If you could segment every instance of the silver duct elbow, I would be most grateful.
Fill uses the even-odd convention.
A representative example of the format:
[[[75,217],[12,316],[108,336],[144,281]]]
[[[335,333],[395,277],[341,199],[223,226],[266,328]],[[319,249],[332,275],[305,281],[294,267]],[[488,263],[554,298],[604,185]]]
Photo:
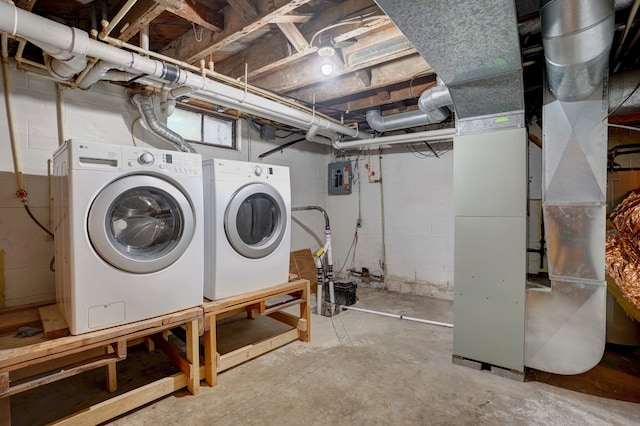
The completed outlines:
[[[541,16],[542,32],[549,89],[558,100],[570,102],[584,100],[600,86],[608,68],[609,56],[614,33],[614,0],[541,0]]]
[[[438,77],[438,86],[432,88],[424,92],[420,97],[418,101],[418,105],[419,109],[428,115],[435,122],[440,122],[445,120],[449,115],[449,106],[454,105],[448,88]]]
[[[180,151],[193,153],[197,153],[190,144],[186,143],[182,137],[159,122],[154,110],[153,101],[149,95],[136,94],[132,96],[131,100],[134,105],[139,111],[145,123],[150,130],[157,135],[168,142],[171,145]]]
[[[438,86],[432,88],[424,92],[418,100],[418,104],[419,110],[396,114],[383,117],[378,109],[366,111],[366,117],[369,127],[379,132],[390,131],[438,123],[444,121],[449,115],[449,106],[454,105],[448,89],[440,79],[438,79]]]

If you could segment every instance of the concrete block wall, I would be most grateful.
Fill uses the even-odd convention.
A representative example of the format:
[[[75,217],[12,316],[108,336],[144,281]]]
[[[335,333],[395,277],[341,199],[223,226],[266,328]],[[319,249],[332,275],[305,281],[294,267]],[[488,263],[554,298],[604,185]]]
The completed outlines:
[[[419,158],[399,147],[383,152],[381,170],[377,150],[347,157],[358,170],[352,195],[327,195],[327,163],[336,160],[328,146],[307,142],[301,142],[259,160],[259,155],[300,135],[268,142],[261,141],[257,132],[240,120],[240,151],[195,146],[204,158],[223,158],[290,166],[293,206],[317,205],[327,209],[331,219],[334,271],[345,277],[349,267],[361,271],[363,267],[377,275],[382,273],[383,249],[380,183],[369,183],[367,163],[374,174],[371,181],[383,176],[386,264],[387,274],[385,283],[374,281],[367,284],[400,291],[452,299],[453,279],[453,157],[451,151],[439,157]],[[0,103],[0,167],[2,187],[0,194],[0,248],[3,259],[0,281],[0,307],[53,299],[53,273],[48,272],[50,256],[53,252],[52,241],[27,218],[18,200],[13,197],[15,186],[4,103]],[[58,145],[56,122],[56,90],[51,81],[22,74],[12,70],[10,75],[15,118],[31,205],[39,217],[48,225],[47,162]],[[129,102],[126,88],[99,82],[89,90],[64,90],[65,138],[126,144],[132,144],[131,128],[139,145],[163,143],[143,129],[137,120],[139,116]],[[318,211],[305,211],[292,214],[292,250],[307,248],[315,249],[324,244],[324,219]],[[355,260],[349,249],[353,243],[359,211],[362,225],[358,230]],[[535,231],[530,227],[530,247],[538,246]],[[537,255],[530,254],[530,273],[537,266]]]
[[[17,186],[13,167],[5,106],[1,101],[0,106],[0,308],[53,300],[55,296],[54,274],[48,269],[53,252],[53,241],[28,218],[19,200],[14,196]],[[53,82],[38,77],[28,76],[15,71],[12,63],[10,74],[11,93],[16,131],[20,146],[22,167],[33,213],[47,226],[50,221],[47,163],[58,146],[56,106],[56,89]],[[142,128],[137,120],[139,115],[130,104],[127,88],[105,83],[98,83],[89,90],[64,90],[64,138],[120,144],[132,144],[131,128],[138,145],[161,147],[162,142]],[[329,147],[304,142],[266,158],[263,163],[291,166],[292,200],[294,205],[311,204],[325,206],[326,182],[324,170],[330,151]],[[223,158],[248,161],[258,161],[257,156],[285,141],[263,143],[255,132],[239,121],[240,151],[195,145],[204,158]],[[292,227],[292,250],[318,246],[314,233],[318,235],[317,241],[324,241],[324,220],[320,217],[303,217],[303,226],[294,223]],[[4,99],[4,91],[0,86],[0,97]]]
[[[374,281],[365,285],[384,287],[390,290],[453,299],[453,156],[450,151],[439,157],[421,157],[399,150],[382,154],[381,168],[377,149],[374,154],[359,157],[357,178],[361,183],[355,185],[352,195],[328,196],[327,205],[332,218],[340,218],[332,228],[334,232],[334,257],[342,264],[352,242],[358,213],[358,188],[360,188],[360,205],[363,225],[358,231],[357,253],[354,268],[359,271],[364,267],[374,274],[382,273],[382,209],[380,199],[380,184],[368,182],[382,177],[384,206],[386,271],[387,275],[384,284]],[[375,174],[369,179],[367,165]],[[356,157],[352,155],[350,159],[354,168]],[[346,269],[352,264],[349,257]]]

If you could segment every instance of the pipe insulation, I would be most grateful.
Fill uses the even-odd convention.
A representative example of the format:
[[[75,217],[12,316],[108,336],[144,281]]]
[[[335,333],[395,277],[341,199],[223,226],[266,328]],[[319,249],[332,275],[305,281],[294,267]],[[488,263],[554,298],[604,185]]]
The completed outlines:
[[[175,65],[166,63],[113,47],[100,41],[91,39],[86,32],[64,25],[23,10],[4,2],[0,2],[0,31],[20,36],[37,45],[43,45],[50,49],[66,50],[72,53],[96,58],[113,64],[120,70],[137,74],[144,74],[152,79],[179,86],[187,86],[195,91],[188,96],[194,97],[197,95],[207,101],[229,108],[236,109],[287,124],[298,128],[307,129],[314,124],[319,128],[318,134],[336,140],[339,136],[356,137],[359,130],[344,125],[325,116],[307,110],[302,107],[298,108],[252,93],[248,89],[235,88],[182,69]]]
[[[171,145],[180,151],[193,153],[197,153],[190,144],[186,143],[180,135],[160,123],[155,113],[153,101],[150,95],[136,94],[132,96],[131,101],[138,109],[145,123],[150,130],[158,136],[165,140]]]

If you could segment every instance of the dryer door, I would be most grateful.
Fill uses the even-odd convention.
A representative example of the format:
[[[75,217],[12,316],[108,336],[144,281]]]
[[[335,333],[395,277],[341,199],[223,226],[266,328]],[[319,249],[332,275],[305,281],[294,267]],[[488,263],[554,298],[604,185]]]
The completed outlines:
[[[248,258],[256,259],[265,257],[277,249],[284,237],[287,229],[286,213],[286,207],[283,199],[279,192],[272,186],[264,183],[251,183],[240,188],[232,197],[226,209],[224,220],[225,233],[230,244],[239,254]]]
[[[108,185],[98,194],[90,208],[88,216],[88,234],[90,242],[102,259],[118,269],[137,274],[151,273],[165,269],[179,259],[191,242],[195,226],[195,214],[189,201],[183,192],[171,183],[156,177],[144,175],[133,175],[121,178]]]

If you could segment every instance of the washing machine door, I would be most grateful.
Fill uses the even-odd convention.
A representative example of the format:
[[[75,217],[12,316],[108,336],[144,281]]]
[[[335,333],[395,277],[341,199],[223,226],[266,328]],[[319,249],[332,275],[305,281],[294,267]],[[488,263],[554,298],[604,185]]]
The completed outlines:
[[[178,260],[190,244],[195,228],[195,214],[189,200],[181,190],[171,183],[157,177],[145,175],[132,175],[118,179],[104,188],[95,199],[90,208],[88,216],[88,235],[92,245],[101,258],[114,267],[123,271],[139,274],[151,273],[163,270]]]
[[[236,252],[245,257],[254,259],[266,257],[278,248],[287,231],[286,208],[283,198],[273,186],[259,182],[249,184],[242,187],[234,193],[225,211],[224,226],[227,239]]]

